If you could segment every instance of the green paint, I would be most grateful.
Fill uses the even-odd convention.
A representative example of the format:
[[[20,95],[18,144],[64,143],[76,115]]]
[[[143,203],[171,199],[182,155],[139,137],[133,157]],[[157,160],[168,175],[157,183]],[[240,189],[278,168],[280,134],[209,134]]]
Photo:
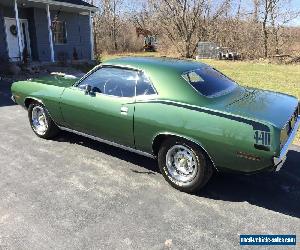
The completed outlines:
[[[103,65],[113,65],[133,68],[144,71],[151,80],[158,92],[158,96],[129,98],[122,98],[98,94],[94,96],[86,95],[83,91],[71,85],[76,81],[52,77],[28,81],[14,83],[12,87],[12,93],[19,96],[18,104],[23,105],[26,98],[33,97],[42,101],[57,124],[141,150],[152,154],[152,143],[159,134],[175,134],[187,138],[198,143],[207,151],[218,168],[236,170],[248,173],[264,169],[272,166],[272,157],[280,154],[280,133],[281,129],[291,116],[298,104],[297,98],[279,93],[248,88],[239,86],[226,95],[214,98],[208,98],[201,95],[190,86],[181,76],[183,72],[202,67],[206,64],[193,61],[134,57],[136,58],[122,58],[106,61]],[[254,143],[266,141],[258,137],[262,135],[270,136],[268,151],[258,149],[254,147]],[[243,152],[260,157],[260,162],[238,157],[237,152]],[[128,115],[122,115],[120,110],[125,105],[128,109]],[[257,132],[257,126],[264,129],[266,133]]]

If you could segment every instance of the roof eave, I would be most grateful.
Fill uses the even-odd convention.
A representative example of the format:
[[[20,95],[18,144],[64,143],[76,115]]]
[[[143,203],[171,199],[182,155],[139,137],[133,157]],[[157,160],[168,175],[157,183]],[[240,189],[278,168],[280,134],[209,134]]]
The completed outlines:
[[[75,8],[81,9],[84,10],[88,10],[94,12],[96,12],[100,10],[96,7],[92,7],[83,5],[78,5],[65,2],[58,2],[51,0],[27,0],[30,2],[43,3],[51,5],[60,6]]]

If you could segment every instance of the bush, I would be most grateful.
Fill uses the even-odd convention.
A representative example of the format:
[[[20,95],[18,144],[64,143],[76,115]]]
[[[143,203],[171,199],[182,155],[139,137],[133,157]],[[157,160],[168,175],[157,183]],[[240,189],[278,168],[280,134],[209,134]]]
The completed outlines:
[[[7,74],[8,69],[10,64],[9,59],[4,57],[0,57],[0,74]]]
[[[20,67],[15,64],[10,62],[8,58],[9,57],[1,57],[0,60],[0,75],[18,75],[21,71]]]
[[[62,52],[58,52],[57,57],[57,61],[60,66],[67,66],[67,64],[69,56],[67,52],[61,51]]]

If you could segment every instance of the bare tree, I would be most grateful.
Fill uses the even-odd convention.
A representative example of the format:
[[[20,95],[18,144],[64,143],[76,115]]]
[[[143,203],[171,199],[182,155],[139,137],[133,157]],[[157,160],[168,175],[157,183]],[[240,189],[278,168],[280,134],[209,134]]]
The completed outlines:
[[[279,33],[281,28],[292,20],[299,16],[299,11],[295,11],[287,7],[290,1],[288,0],[256,0],[258,4],[259,4],[261,8],[262,24],[263,37],[264,51],[264,57],[267,58],[270,52],[269,45],[271,39],[274,40],[275,53],[278,54],[279,52]],[[270,36],[273,36],[270,40]]]
[[[270,17],[271,31],[274,42],[274,49],[276,54],[280,54],[280,48],[285,41],[280,41],[286,39],[283,39],[284,38],[282,30],[284,29],[286,25],[299,16],[300,12],[299,10],[293,10],[283,6],[287,6],[289,2],[289,0],[278,0],[273,2],[271,6]]]
[[[207,41],[214,42],[223,47],[228,47],[243,54],[245,58],[253,59],[291,51],[297,47],[296,28],[294,32],[285,26],[300,13],[287,7],[290,0],[252,0],[253,9],[249,11],[249,6],[245,6],[243,0],[141,0],[137,1],[119,0],[86,0],[100,6],[99,11],[94,19],[95,25],[95,41],[97,53],[108,52],[132,52],[142,50],[144,43],[142,38],[136,35],[137,27],[157,35],[158,39],[158,50],[165,55],[170,53],[190,58],[195,55],[199,41]]]
[[[264,57],[267,58],[268,54],[268,29],[267,27],[269,16],[270,15],[273,2],[274,1],[279,1],[277,0],[262,0],[263,10],[263,18],[262,25],[263,35],[264,53]]]
[[[176,48],[180,55],[189,58],[193,55],[196,49],[197,44],[199,40],[199,34],[201,21],[200,18],[203,12],[205,0],[158,0],[156,1],[151,1],[152,6],[155,11],[157,15],[157,21],[159,22],[161,30],[175,48]]]

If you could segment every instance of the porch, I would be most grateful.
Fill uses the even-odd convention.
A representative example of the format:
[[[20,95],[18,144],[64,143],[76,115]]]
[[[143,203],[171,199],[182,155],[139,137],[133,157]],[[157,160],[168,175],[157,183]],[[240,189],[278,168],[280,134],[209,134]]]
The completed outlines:
[[[1,0],[0,5],[0,57],[8,57],[11,61],[15,62],[27,60],[29,61],[54,62],[63,57],[63,60],[70,60],[74,59],[83,60],[94,60],[93,15],[97,10],[97,8],[80,0],[72,1],[74,0]]]

